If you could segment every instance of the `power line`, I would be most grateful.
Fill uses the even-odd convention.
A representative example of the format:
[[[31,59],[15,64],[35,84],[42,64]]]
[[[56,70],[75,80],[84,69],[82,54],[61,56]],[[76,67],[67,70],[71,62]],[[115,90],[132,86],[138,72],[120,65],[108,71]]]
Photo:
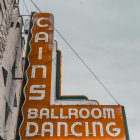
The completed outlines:
[[[26,10],[28,13],[29,16],[29,11],[26,4],[25,0],[23,0],[23,2],[25,6]]]
[[[73,48],[70,44],[62,35],[54,26],[51,22],[47,21],[51,24],[52,27],[58,34],[69,47],[78,58],[88,70],[93,76],[94,78],[95,76],[95,78],[107,92],[114,100],[119,106],[119,103],[107,88],[100,79],[96,76],[92,70],[86,63],[78,54]],[[42,12],[35,3],[31,0],[30,0],[32,3],[36,8],[39,12],[43,14]]]

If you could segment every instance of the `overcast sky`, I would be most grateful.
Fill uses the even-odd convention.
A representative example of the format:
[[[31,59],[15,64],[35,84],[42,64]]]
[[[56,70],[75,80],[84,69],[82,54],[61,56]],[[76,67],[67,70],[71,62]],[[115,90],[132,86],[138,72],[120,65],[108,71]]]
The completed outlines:
[[[128,123],[129,132],[131,140],[140,140],[140,80],[140,11],[140,0],[33,0],[43,12],[48,12],[54,15],[55,22],[55,26],[71,45],[81,57],[89,66],[104,84],[120,104],[125,106]],[[113,100],[96,80],[83,65],[73,53],[57,33],[55,32],[54,38],[58,41],[58,47],[62,52],[62,95],[70,95],[75,94],[79,95],[81,94],[86,95],[89,99],[98,100],[100,104],[116,104]],[[31,3],[30,0],[25,0],[27,4],[29,11],[37,11]],[[20,3],[21,14],[27,14],[25,7],[23,7],[23,1],[21,0]]]

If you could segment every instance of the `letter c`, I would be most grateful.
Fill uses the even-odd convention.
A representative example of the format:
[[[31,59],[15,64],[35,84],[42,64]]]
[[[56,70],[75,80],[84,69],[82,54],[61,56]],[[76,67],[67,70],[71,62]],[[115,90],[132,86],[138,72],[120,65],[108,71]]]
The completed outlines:
[[[48,18],[42,17],[37,20],[37,25],[40,27],[47,27],[49,25],[47,23],[43,25],[39,22],[41,22],[41,20],[45,20],[48,21]]]

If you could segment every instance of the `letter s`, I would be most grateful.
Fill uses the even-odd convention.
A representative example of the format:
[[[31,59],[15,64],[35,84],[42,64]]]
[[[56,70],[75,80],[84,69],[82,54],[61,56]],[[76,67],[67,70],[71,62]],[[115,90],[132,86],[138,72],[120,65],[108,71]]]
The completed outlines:
[[[29,100],[40,100],[44,99],[45,95],[45,90],[36,90],[33,88],[44,88],[47,86],[43,85],[32,85],[30,88],[30,93],[32,94],[33,93],[37,94],[41,94],[41,96],[31,96],[30,95]]]

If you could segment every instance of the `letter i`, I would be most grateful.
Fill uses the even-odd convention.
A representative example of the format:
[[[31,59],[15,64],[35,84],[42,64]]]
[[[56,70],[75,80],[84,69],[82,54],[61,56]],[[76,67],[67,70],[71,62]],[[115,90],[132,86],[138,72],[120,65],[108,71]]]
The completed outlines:
[[[39,47],[39,52],[38,59],[41,60],[42,58],[42,47]]]
[[[85,130],[86,136],[89,136],[89,131],[88,122],[85,122]]]

